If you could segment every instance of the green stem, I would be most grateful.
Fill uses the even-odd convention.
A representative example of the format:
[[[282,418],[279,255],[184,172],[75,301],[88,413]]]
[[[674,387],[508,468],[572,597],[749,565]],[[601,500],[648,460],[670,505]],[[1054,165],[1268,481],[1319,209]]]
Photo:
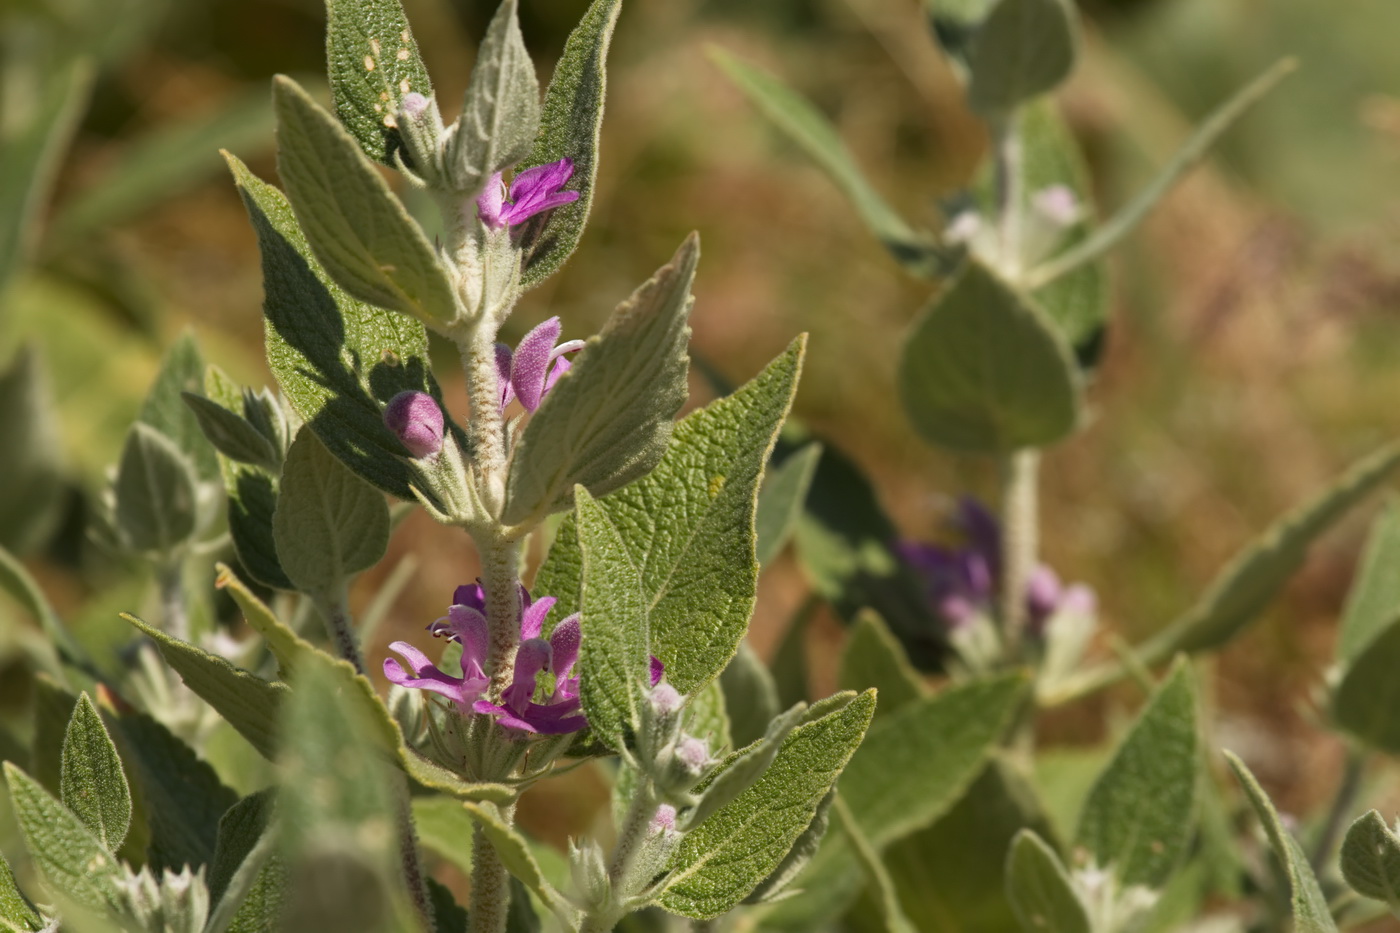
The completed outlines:
[[[1344,765],[1342,780],[1313,848],[1310,860],[1315,872],[1320,873],[1336,846],[1343,826],[1351,816],[1361,784],[1368,755],[1355,744],[1349,744]]]
[[[473,828],[473,857],[472,880],[469,903],[469,933],[502,933],[506,928],[510,899],[509,875],[499,855],[482,825],[478,822]],[[508,827],[514,819],[514,804],[500,809],[501,817]]]
[[[162,566],[158,574],[164,626],[167,633],[184,641],[189,641],[191,636],[188,614],[186,609],[183,579],[183,563],[178,559],[172,559]]]
[[[1007,648],[1007,657],[1014,661],[1020,659],[1027,621],[1025,592],[1027,583],[1036,564],[1037,546],[1037,483],[1039,452],[1033,449],[1022,449],[1007,457],[1004,472],[1001,515],[1003,530],[1000,605],[1002,626]]]
[[[637,851],[645,837],[658,806],[650,779],[642,778],[637,785],[619,831],[608,869],[608,874],[612,895],[607,905],[590,910],[583,919],[579,933],[604,933],[613,929],[625,910],[619,902],[632,895],[632,891],[626,890],[628,874]]]
[[[1017,281],[1023,273],[1021,250],[1023,237],[1024,165],[1024,153],[1017,115],[1014,113],[992,127],[995,149],[994,161],[998,219],[1001,240],[1000,271],[1010,280]]]
[[[353,665],[358,674],[366,674],[366,668],[353,627],[353,623],[348,607],[348,595],[346,586],[343,582],[336,591],[328,593],[312,594],[312,599],[325,624],[328,635],[334,646],[337,655]]]

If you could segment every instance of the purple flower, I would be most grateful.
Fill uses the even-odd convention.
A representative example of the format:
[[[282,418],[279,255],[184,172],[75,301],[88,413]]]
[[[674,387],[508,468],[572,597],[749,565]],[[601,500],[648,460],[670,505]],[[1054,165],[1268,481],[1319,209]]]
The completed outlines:
[[[953,631],[970,624],[978,617],[992,615],[1001,576],[1001,530],[997,519],[982,505],[970,497],[961,497],[952,523],[963,535],[965,542],[960,548],[912,542],[898,542],[894,548],[924,584],[926,597],[935,614]],[[1059,611],[1093,612],[1096,600],[1092,589],[1079,583],[1066,587],[1052,568],[1040,563],[1031,572],[1025,591],[1028,626],[1033,633],[1041,633],[1046,622]]]
[[[572,365],[564,355],[582,349],[585,343],[575,339],[556,346],[562,328],[557,315],[539,324],[524,336],[514,351],[504,344],[496,344],[496,358],[501,395],[501,405],[503,409],[514,399],[518,399],[527,411],[534,412],[539,406],[544,396]]]
[[[578,200],[580,192],[559,190],[573,175],[573,161],[565,158],[555,162],[525,170],[515,175],[507,191],[500,172],[493,175],[477,199],[478,215],[489,228],[498,229],[518,224],[539,213]]]
[[[410,453],[416,458],[433,457],[441,450],[444,431],[444,416],[437,402],[432,396],[418,391],[408,390],[399,393],[391,399],[383,414],[384,423]]]

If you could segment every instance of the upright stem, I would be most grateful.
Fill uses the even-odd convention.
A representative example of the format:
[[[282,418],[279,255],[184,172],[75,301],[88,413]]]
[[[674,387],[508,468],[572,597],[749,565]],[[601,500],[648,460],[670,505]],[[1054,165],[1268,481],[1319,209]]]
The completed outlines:
[[[626,877],[639,846],[644,840],[657,806],[650,780],[643,778],[637,785],[622,823],[608,868],[608,876],[613,896],[605,907],[592,909],[583,919],[579,933],[606,933],[616,925],[623,909],[617,902],[633,893],[624,889]]]
[[[1349,744],[1344,765],[1342,780],[1313,848],[1310,860],[1314,870],[1320,872],[1336,845],[1344,823],[1352,816],[1352,810],[1362,782],[1367,756],[1357,745]]]
[[[405,775],[396,769],[391,769],[388,785],[395,800],[395,819],[399,842],[400,861],[407,889],[423,930],[427,933],[436,933],[436,922],[419,856],[416,830],[413,821],[408,783]],[[339,656],[352,664],[357,672],[363,675],[366,669],[354,630],[352,617],[349,611],[346,587],[342,585],[334,593],[313,595],[313,601],[325,621],[328,632]]]
[[[504,864],[481,824],[476,822],[473,831],[473,858],[472,881],[469,902],[469,933],[503,933],[506,927],[510,899],[509,876]],[[514,803],[498,811],[508,826],[513,821]]]
[[[1017,115],[1013,113],[995,124],[992,128],[995,146],[994,164],[998,219],[1001,240],[1000,271],[1011,280],[1016,281],[1023,273],[1021,252],[1024,190],[1024,153]]]
[[[161,567],[158,574],[164,626],[167,633],[184,641],[190,641],[190,629],[183,584],[183,563],[176,557]]]
[[[1036,564],[1038,544],[1037,509],[1039,452],[1034,449],[1023,449],[1013,453],[1007,458],[1004,468],[1001,514],[1003,529],[1000,611],[1008,658],[1014,661],[1020,657],[1027,619],[1025,592],[1027,583]]]

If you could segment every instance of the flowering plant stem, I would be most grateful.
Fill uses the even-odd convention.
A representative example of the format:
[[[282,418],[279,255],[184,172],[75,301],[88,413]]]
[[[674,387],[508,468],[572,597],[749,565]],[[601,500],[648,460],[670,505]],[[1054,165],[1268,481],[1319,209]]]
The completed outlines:
[[[469,933],[501,933],[506,929],[510,898],[509,873],[482,825],[478,823],[473,828],[473,861],[469,907]],[[514,803],[500,808],[500,816],[507,825],[513,823],[515,808]]]
[[[595,907],[583,918],[579,933],[605,933],[613,928],[627,909],[615,901],[619,894],[631,894],[622,890],[624,881],[638,848],[643,841],[658,806],[650,779],[644,777],[639,780],[620,828],[608,869],[608,876],[613,896],[604,908]]]
[[[1009,661],[1018,659],[1024,640],[1027,617],[1026,591],[1027,582],[1036,563],[1038,536],[1037,520],[1039,451],[1032,449],[1023,449],[1010,454],[1005,461],[1002,495],[1003,546],[1002,563],[1001,616]]]

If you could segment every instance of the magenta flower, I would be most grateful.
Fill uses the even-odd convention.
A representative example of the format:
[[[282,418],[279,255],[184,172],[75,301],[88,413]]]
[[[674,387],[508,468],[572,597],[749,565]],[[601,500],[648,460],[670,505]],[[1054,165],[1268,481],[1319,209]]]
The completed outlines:
[[[384,423],[415,459],[434,456],[441,450],[445,425],[443,413],[436,400],[426,393],[410,390],[395,394],[383,412]]]
[[[579,340],[568,341],[555,346],[562,329],[557,315],[539,324],[524,336],[514,351],[504,344],[496,344],[496,357],[503,409],[514,399],[518,399],[527,411],[534,412],[539,406],[544,396],[572,365],[565,355],[583,349],[585,343]]]
[[[953,631],[969,625],[979,616],[988,616],[992,613],[1001,576],[1001,531],[997,519],[980,503],[969,497],[961,497],[952,524],[964,536],[965,544],[959,548],[913,542],[898,542],[894,548],[922,581],[928,602],[936,615]],[[1093,591],[1082,583],[1064,587],[1053,569],[1041,563],[1034,568],[1026,584],[1027,621],[1032,632],[1040,633],[1051,616],[1062,610],[1092,613],[1096,600]]]
[[[499,229],[520,223],[540,213],[577,200],[580,196],[580,192],[559,190],[573,175],[573,161],[565,158],[555,162],[525,170],[514,176],[507,192],[500,172],[493,175],[477,199],[478,215],[487,226],[493,229]]]

